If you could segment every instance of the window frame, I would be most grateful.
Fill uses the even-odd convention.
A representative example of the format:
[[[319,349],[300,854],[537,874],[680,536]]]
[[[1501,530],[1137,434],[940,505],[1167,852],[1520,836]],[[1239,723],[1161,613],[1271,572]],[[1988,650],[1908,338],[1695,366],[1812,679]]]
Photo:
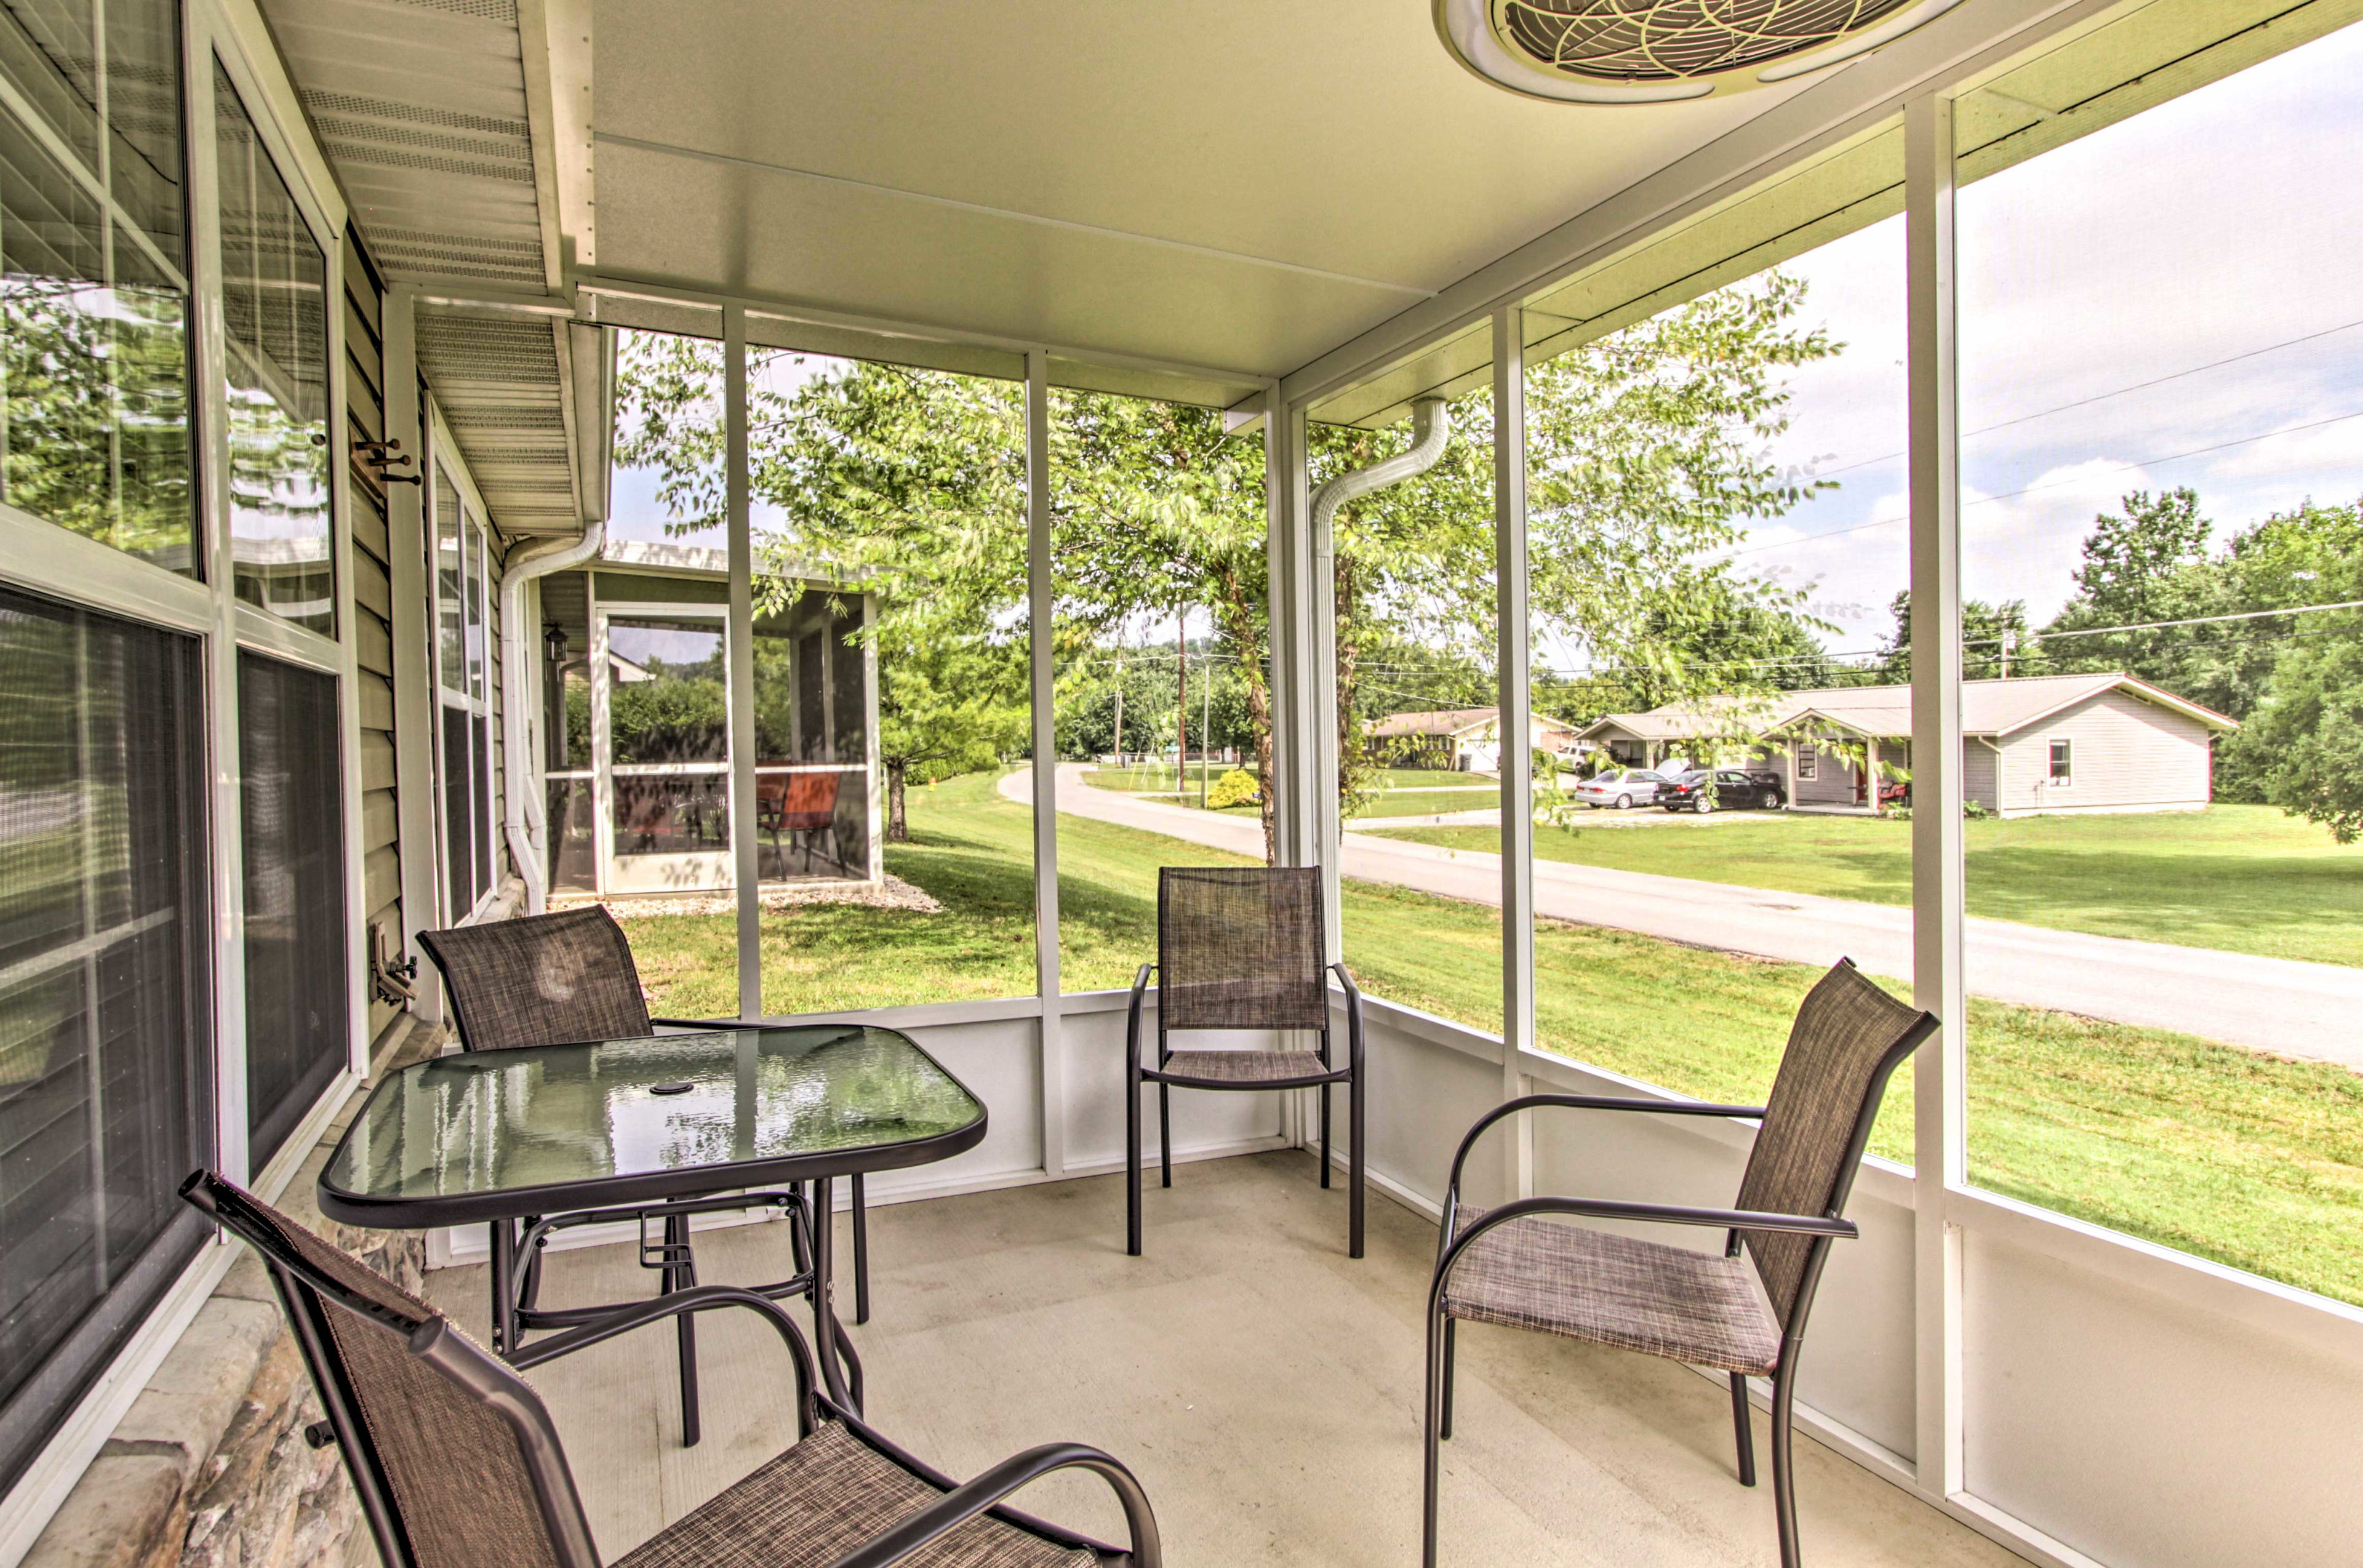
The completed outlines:
[[[2074,753],[2074,739],[2070,736],[2047,736],[2046,785],[2050,788],[2067,789],[2075,787]]]
[[[425,527],[428,683],[434,717],[428,742],[434,762],[434,857],[438,910],[455,926],[479,920],[500,893],[500,821],[494,753],[498,716],[492,697],[494,665],[499,651],[494,640],[492,528],[481,492],[449,433],[439,406],[427,398],[427,480],[421,500]],[[483,731],[483,751],[469,768],[476,807],[473,827],[481,830],[483,856],[470,871],[483,878],[479,895],[463,908],[455,901],[455,869],[450,862],[450,782],[453,777],[444,717],[447,711],[465,712]],[[442,645],[441,616],[447,603],[441,584],[440,553],[444,523],[435,478],[449,479],[458,502],[462,590],[458,680],[450,683]],[[484,654],[481,681],[470,680],[470,631],[482,637]]]
[[[360,729],[351,592],[349,474],[334,454],[346,393],[340,280],[346,207],[253,0],[178,0],[172,23],[179,53],[185,266],[164,269],[185,282],[192,573],[182,574],[0,501],[0,581],[66,605],[198,639],[202,813],[209,874],[194,909],[208,924],[206,1082],[190,1110],[208,1128],[213,1165],[270,1199],[294,1178],[335,1112],[366,1073],[370,1039],[361,887]],[[337,635],[324,636],[235,600],[228,539],[218,169],[215,152],[215,65],[218,62],[323,258],[330,584]],[[351,1053],[266,1162],[255,1163],[249,1142],[243,942],[231,939],[244,924],[237,665],[244,649],[330,675],[337,686],[347,968],[343,980]],[[70,1391],[45,1442],[0,1489],[0,1556],[25,1546],[67,1494],[154,1367],[236,1258],[231,1249],[208,1245],[172,1265],[78,1391]],[[45,122],[0,82],[0,103],[76,181],[155,261],[153,244]]]

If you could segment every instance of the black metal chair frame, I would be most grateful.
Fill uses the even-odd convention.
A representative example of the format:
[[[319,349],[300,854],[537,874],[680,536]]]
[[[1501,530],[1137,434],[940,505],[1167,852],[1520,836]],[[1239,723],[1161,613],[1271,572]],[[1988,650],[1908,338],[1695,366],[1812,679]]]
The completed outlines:
[[[1887,1084],[1895,1068],[1937,1029],[1937,1019],[1925,1012],[1874,1069],[1826,1214],[1807,1216],[1559,1196],[1523,1198],[1486,1210],[1464,1233],[1456,1236],[1461,1176],[1467,1158],[1481,1136],[1496,1122],[1529,1109],[1561,1108],[1731,1118],[1762,1118],[1769,1107],[1546,1093],[1517,1097],[1485,1114],[1466,1133],[1452,1161],[1443,1207],[1437,1257],[1427,1307],[1427,1365],[1425,1437],[1423,1562],[1426,1568],[1437,1567],[1441,1441],[1450,1438],[1457,1321],[1446,1316],[1445,1300],[1453,1265],[1480,1237],[1501,1226],[1528,1217],[1552,1215],[1588,1218],[1726,1228],[1725,1257],[1738,1256],[1744,1230],[1792,1233],[1813,1237],[1796,1298],[1785,1323],[1770,1394],[1770,1436],[1775,1509],[1781,1568],[1800,1568],[1801,1557],[1794,1506],[1792,1430],[1796,1371],[1810,1311],[1831,1242],[1858,1237],[1858,1227],[1842,1216]],[[1755,1453],[1747,1373],[1728,1373],[1740,1484],[1756,1485]]]
[[[1170,1091],[1172,1087],[1237,1092],[1320,1088],[1320,1187],[1332,1186],[1332,1085],[1344,1083],[1348,1088],[1349,1256],[1359,1260],[1365,1255],[1366,1171],[1365,1167],[1364,1029],[1360,995],[1345,963],[1328,963],[1324,975],[1335,974],[1343,990],[1348,1016],[1348,1066],[1335,1070],[1330,1028],[1326,1023],[1319,1032],[1319,1054],[1326,1073],[1282,1080],[1259,1081],[1210,1080],[1170,1073],[1163,1070],[1171,1054],[1169,1029],[1160,1006],[1157,1029],[1158,1068],[1141,1065],[1142,1005],[1157,964],[1142,963],[1132,987],[1128,1005],[1126,1046],[1127,1255],[1141,1256],[1143,1247],[1141,1086],[1149,1082],[1158,1086],[1160,1135],[1161,1186],[1170,1189],[1172,1179]]]
[[[838,1561],[834,1568],[886,1568],[981,1513],[1069,1550],[1092,1551],[1109,1568],[1161,1568],[1161,1547],[1152,1510],[1137,1479],[1121,1462],[1098,1449],[1067,1441],[1038,1446],[1006,1459],[964,1484],[955,1482],[884,1438],[816,1384],[814,1357],[795,1322],[771,1297],[729,1286],[701,1286],[639,1302],[506,1357],[489,1354],[439,1317],[414,1323],[350,1291],[278,1243],[271,1221],[253,1210],[242,1189],[201,1170],[183,1181],[179,1195],[255,1249],[263,1259],[327,1416],[304,1433],[312,1447],[338,1446],[385,1568],[418,1568],[394,1491],[333,1343],[327,1313],[331,1306],[383,1325],[405,1338],[409,1352],[494,1414],[515,1437],[560,1568],[601,1568],[601,1561],[553,1423],[537,1394],[517,1373],[670,1317],[687,1323],[699,1312],[736,1307],[754,1311],[780,1335],[794,1374],[799,1442],[823,1419],[835,1420],[876,1453],[943,1493],[941,1499]],[[1074,1467],[1092,1471],[1108,1483],[1125,1514],[1132,1546],[1120,1549],[1060,1529],[1003,1504],[1003,1499],[1044,1475]]]

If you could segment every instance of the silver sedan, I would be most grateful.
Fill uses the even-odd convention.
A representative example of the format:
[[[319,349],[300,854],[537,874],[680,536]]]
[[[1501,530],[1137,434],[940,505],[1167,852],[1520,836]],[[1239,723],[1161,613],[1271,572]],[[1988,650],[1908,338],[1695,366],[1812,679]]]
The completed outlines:
[[[1575,800],[1589,806],[1625,809],[1654,803],[1659,787],[1667,782],[1664,775],[1653,771],[1613,767],[1576,785],[1572,793]]]

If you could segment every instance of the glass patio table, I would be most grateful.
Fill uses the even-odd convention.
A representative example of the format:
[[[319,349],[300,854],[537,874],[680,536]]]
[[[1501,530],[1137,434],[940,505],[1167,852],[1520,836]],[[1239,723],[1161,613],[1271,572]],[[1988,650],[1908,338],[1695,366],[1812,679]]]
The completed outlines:
[[[555,1215],[627,1218],[671,1200],[712,1198],[714,1209],[745,1207],[720,1195],[761,1187],[813,1183],[810,1269],[765,1294],[809,1294],[814,1306],[816,1357],[834,1394],[845,1397],[838,1364],[842,1331],[831,1308],[831,1179],[947,1160],[980,1143],[988,1114],[977,1097],[907,1036],[885,1028],[837,1024],[716,1028],[694,1032],[448,1054],[399,1070],[374,1090],[321,1172],[317,1199],[324,1213],[354,1226],[418,1229],[483,1222],[491,1227],[494,1351],[514,1356],[522,1328],[585,1320],[584,1312],[538,1312],[522,1325],[515,1282],[520,1245],[531,1250],[550,1225],[545,1218],[520,1242],[517,1221]],[[682,1317],[685,1427],[694,1441],[693,1355]]]

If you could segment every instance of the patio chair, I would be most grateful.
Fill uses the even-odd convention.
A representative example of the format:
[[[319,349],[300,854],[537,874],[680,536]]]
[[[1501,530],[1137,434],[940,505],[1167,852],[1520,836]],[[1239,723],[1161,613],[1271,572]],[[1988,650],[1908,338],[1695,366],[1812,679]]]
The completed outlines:
[[[753,1028],[738,1020],[652,1019],[647,1008],[627,937],[606,907],[596,906],[418,934],[420,943],[444,977],[462,1049],[491,1050],[653,1035],[657,1025],[713,1029]],[[689,1222],[696,1214],[767,1207],[779,1208],[789,1221],[796,1273],[807,1269],[812,1214],[801,1183],[790,1189],[538,1217],[527,1220],[516,1282],[519,1329],[571,1327],[606,1308],[541,1308],[538,1305],[543,1248],[555,1231],[613,1220],[633,1220],[642,1227],[641,1262],[660,1273],[662,1291],[674,1292],[697,1284]],[[857,1324],[870,1317],[864,1182],[857,1174],[850,1179]],[[694,1445],[698,1431],[693,1320],[680,1319],[684,1440]],[[801,1290],[784,1283],[756,1288],[775,1297]],[[644,1240],[650,1219],[661,1224],[660,1241]]]
[[[758,828],[771,836],[776,856],[780,833],[787,833],[792,843],[802,838],[805,873],[813,869],[813,835],[834,830],[839,778],[836,773],[797,773],[759,776],[757,788]]]
[[[1756,1485],[1747,1376],[1769,1376],[1773,1492],[1782,1568],[1800,1565],[1790,1440],[1795,1374],[1806,1322],[1830,1242],[1858,1234],[1842,1214],[1890,1074],[1938,1026],[1936,1018],[1896,1000],[1842,959],[1803,999],[1766,1106],[1550,1094],[1520,1096],[1482,1116],[1464,1138],[1450,1167],[1429,1305],[1423,1562],[1436,1568],[1440,1442],[1450,1438],[1456,1321],[1463,1319],[1548,1332],[1719,1369],[1728,1373],[1741,1485]],[[1486,1210],[1459,1201],[1461,1169],[1477,1139],[1494,1122],[1531,1107],[1758,1118],[1761,1122],[1732,1210],[1550,1196],[1517,1200]],[[1725,1228],[1722,1257],[1559,1222],[1551,1216]]]
[[[780,1336],[795,1379],[797,1442],[616,1561],[615,1568],[698,1568],[760,1563],[764,1568],[881,1568],[900,1562],[934,1568],[1159,1568],[1160,1549],[1152,1510],[1136,1479],[1112,1456],[1075,1443],[1030,1448],[960,1485],[910,1456],[816,1388],[812,1354],[791,1317],[771,1300],[745,1290],[708,1285],[662,1297],[536,1345],[504,1362],[437,1312],[347,1253],[216,1174],[199,1171],[182,1185],[181,1195],[261,1254],[327,1416],[304,1432],[314,1447],[338,1447],[385,1568],[598,1568],[603,1561],[549,1413],[520,1373],[647,1324],[732,1306],[757,1312]],[[1128,1549],[1110,1547],[999,1505],[1037,1477],[1075,1467],[1097,1473],[1118,1496],[1132,1539]]]
[[[1319,1087],[1321,1127],[1320,1184],[1332,1184],[1331,1085],[1348,1087],[1349,1256],[1364,1256],[1365,1216],[1363,1027],[1360,995],[1344,963],[1323,964],[1326,951],[1319,868],[1163,868],[1159,884],[1159,962],[1140,966],[1130,994],[1126,1047],[1127,1254],[1142,1254],[1141,1085],[1158,1085],[1163,1187],[1172,1186],[1170,1092],[1172,1087],[1234,1092]],[[1173,1051],[1168,1039],[1173,1030],[1317,1030],[1319,1049]],[[1334,973],[1343,988],[1348,1016],[1348,1064],[1334,1065],[1327,978]],[[1152,972],[1158,976],[1157,1061],[1154,1068],[1142,1065],[1141,1009]]]

